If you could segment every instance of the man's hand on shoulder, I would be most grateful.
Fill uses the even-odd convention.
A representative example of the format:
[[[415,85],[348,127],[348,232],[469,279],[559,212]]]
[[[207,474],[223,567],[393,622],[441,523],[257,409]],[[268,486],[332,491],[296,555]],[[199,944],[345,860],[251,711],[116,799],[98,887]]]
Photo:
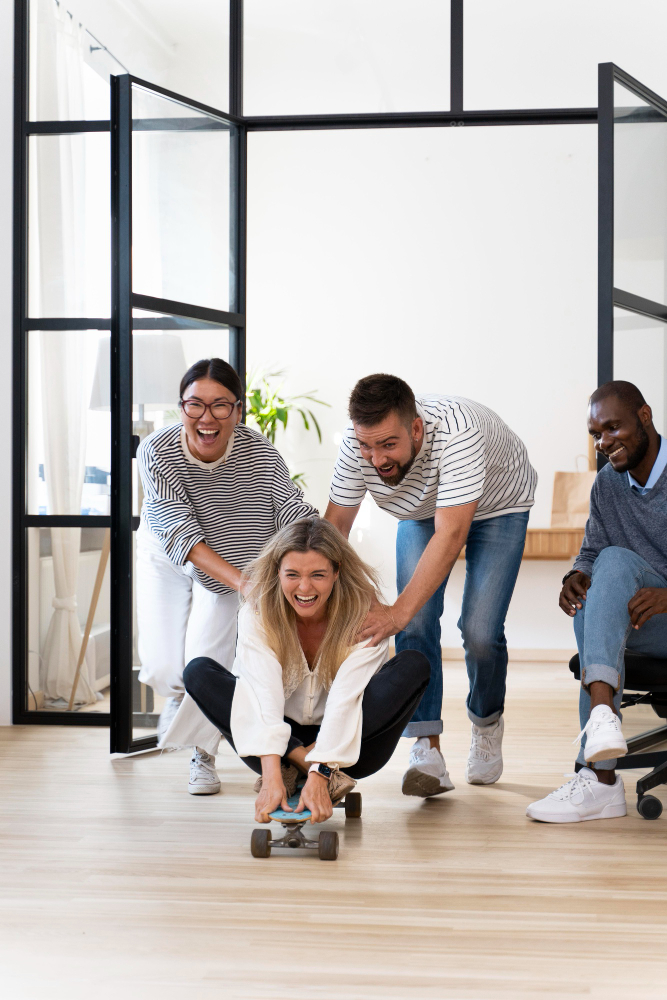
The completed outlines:
[[[387,606],[375,601],[369,611],[356,636],[357,642],[366,641],[366,646],[377,646],[384,639],[396,634],[409,623],[394,606]]]
[[[577,611],[583,607],[583,603],[586,599],[586,593],[590,586],[591,582],[590,578],[585,574],[579,571],[577,571],[567,577],[564,583],[560,594],[559,603],[560,608],[570,617],[574,617]]]
[[[639,630],[654,614],[667,614],[667,588],[641,588],[628,603],[628,608],[633,628]]]

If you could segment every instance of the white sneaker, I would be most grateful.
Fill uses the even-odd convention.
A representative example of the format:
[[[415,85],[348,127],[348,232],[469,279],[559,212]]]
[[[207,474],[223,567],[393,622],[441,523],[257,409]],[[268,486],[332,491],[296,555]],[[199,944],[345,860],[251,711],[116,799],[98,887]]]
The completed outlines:
[[[158,743],[162,742],[184,698],[184,693],[183,695],[168,698],[166,699],[161,713],[159,717],[157,727]]]
[[[214,794],[220,791],[221,785],[215,766],[215,757],[196,747],[190,763],[190,774],[188,790],[191,794],[197,794],[201,795]]]
[[[427,737],[422,737],[412,747],[409,760],[409,766],[403,777],[402,784],[402,791],[404,795],[411,795],[426,797],[443,793],[455,789],[449,776],[443,756],[437,748],[431,748]]]
[[[504,720],[502,715],[496,722],[488,726],[482,727],[472,723],[472,731],[471,744],[465,773],[466,781],[472,784],[490,784],[496,782],[500,777],[503,771],[502,742],[504,731]]]
[[[576,775],[565,775],[572,779],[544,798],[529,805],[525,813],[529,818],[543,822],[558,823],[571,823],[599,819],[621,817],[627,815],[627,809],[622,778],[618,774],[613,785],[608,785],[598,781],[595,771],[584,766]]]
[[[580,742],[585,733],[586,741],[584,752],[586,762],[594,762],[612,759],[624,756],[627,752],[627,744],[621,730],[620,718],[607,705],[599,705],[594,708],[585,727],[574,742]]]

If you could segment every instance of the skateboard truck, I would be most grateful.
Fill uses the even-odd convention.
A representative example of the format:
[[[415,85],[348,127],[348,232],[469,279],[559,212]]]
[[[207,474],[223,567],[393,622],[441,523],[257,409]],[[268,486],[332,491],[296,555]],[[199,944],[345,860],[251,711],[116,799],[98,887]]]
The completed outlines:
[[[294,849],[303,848],[318,851],[318,855],[321,860],[336,860],[339,852],[339,840],[337,831],[321,830],[317,839],[312,840],[306,837],[302,829],[311,816],[310,810],[305,810],[298,814],[279,809],[269,814],[272,820],[280,822],[285,832],[280,839],[273,840],[270,829],[254,829],[251,836],[251,852],[254,857],[261,858],[269,857],[273,848],[282,849]],[[361,795],[357,793],[349,793],[345,801],[345,809],[346,817],[357,818],[361,816]],[[289,798],[288,803],[293,811],[298,806],[300,795],[296,795]]]
[[[271,841],[271,848],[300,848],[319,849],[319,840],[310,840],[304,834],[302,828],[307,820],[307,818],[300,822],[284,822],[281,824],[285,832],[282,838]]]

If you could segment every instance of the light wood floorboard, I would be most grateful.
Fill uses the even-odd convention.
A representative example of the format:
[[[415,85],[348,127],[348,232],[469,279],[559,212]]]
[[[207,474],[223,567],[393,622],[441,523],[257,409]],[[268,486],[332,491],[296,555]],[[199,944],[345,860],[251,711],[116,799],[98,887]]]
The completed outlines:
[[[224,793],[210,797],[188,796],[186,752],[110,760],[107,730],[17,726],[0,730],[0,990],[5,1000],[260,1000],[335,1000],[549,1000],[568,998],[664,1000],[667,995],[667,813],[655,823],[642,820],[635,810],[634,772],[625,772],[630,810],[625,819],[563,826],[536,825],[524,817],[525,804],[551,790],[573,766],[577,691],[563,664],[512,664],[506,715],[505,772],[495,787],[470,787],[462,780],[470,730],[464,711],[464,665],[446,664],[445,753],[457,790],[433,801],[404,798],[399,788],[410,744],[403,739],[388,767],[362,784],[364,818],[346,821],[339,810],[328,825],[341,834],[341,856],[335,864],[295,855],[253,859],[248,850],[253,821],[252,775],[226,746],[218,757]],[[627,734],[659,724],[651,710],[639,709],[627,715]]]

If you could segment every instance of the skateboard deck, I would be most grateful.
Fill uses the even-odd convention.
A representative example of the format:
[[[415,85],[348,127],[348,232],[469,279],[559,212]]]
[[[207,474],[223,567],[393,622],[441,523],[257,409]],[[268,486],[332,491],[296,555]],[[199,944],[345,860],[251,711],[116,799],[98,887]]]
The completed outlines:
[[[283,823],[301,823],[310,819],[311,813],[308,808],[299,813],[285,811],[281,808],[273,811],[269,815],[271,819]],[[288,804],[293,810],[298,806],[300,799],[300,793],[289,797]]]

